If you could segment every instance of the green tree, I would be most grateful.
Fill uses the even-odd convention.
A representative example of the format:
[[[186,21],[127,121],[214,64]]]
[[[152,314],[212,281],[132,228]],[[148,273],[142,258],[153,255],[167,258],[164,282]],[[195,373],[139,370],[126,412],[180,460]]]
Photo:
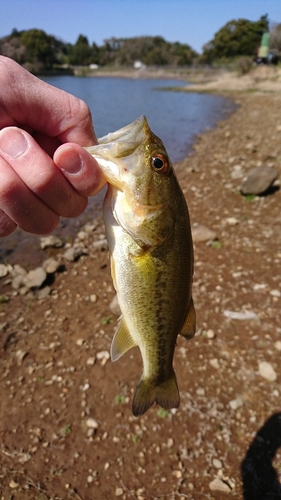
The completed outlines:
[[[231,20],[216,33],[212,41],[208,42],[203,48],[203,53],[200,59],[201,62],[210,63],[222,59],[231,59],[238,56],[250,56],[254,57],[257,53],[258,48],[260,44],[262,35],[266,31],[268,31],[268,19],[267,15],[263,15],[256,23],[245,19]]]
[[[72,48],[70,52],[70,55],[69,62],[74,65],[79,65],[83,66],[88,65],[92,62],[95,62],[91,60],[92,52],[91,48],[89,44],[88,39],[87,37],[81,34],[80,34],[75,44]]]
[[[25,46],[26,50],[26,61],[32,63],[37,63],[45,68],[49,68],[53,66],[53,64],[57,62],[56,54],[57,48],[57,42],[54,36],[47,35],[43,30],[35,29],[24,31],[21,34],[21,43]]]

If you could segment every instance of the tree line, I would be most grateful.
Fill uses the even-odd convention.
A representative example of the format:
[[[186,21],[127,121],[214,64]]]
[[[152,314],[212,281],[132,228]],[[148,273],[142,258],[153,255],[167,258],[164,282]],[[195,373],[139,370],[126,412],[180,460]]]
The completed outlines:
[[[257,54],[263,33],[269,31],[269,22],[266,14],[257,21],[251,21],[244,19],[232,20],[227,23],[215,34],[213,39],[203,46],[202,54],[198,54],[190,45],[177,42],[172,43],[167,41],[161,36],[150,36],[127,38],[108,38],[100,47],[95,43],[90,44],[88,38],[80,33],[75,44],[66,43],[39,29],[35,29],[20,31],[13,29],[11,34],[0,39],[0,54],[10,57],[31,71],[49,70],[61,66],[88,66],[92,64],[100,66],[131,67],[135,61],[139,61],[143,64],[149,66],[189,66],[197,64],[205,64],[212,65],[232,60],[236,58],[246,56],[254,58]],[[271,32],[272,50],[276,53],[281,53],[281,24],[275,24]]]

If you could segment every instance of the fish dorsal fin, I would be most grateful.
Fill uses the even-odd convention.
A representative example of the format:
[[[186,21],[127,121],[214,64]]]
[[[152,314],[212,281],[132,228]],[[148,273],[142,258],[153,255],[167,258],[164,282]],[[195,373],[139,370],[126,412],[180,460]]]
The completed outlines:
[[[180,333],[180,334],[188,340],[192,338],[194,335],[196,331],[196,315],[194,306],[193,301],[193,299],[191,298],[189,307],[187,315],[184,324]]]
[[[121,317],[116,329],[112,342],[111,347],[111,357],[112,361],[116,361],[131,348],[137,345],[133,339],[131,335],[123,318]]]

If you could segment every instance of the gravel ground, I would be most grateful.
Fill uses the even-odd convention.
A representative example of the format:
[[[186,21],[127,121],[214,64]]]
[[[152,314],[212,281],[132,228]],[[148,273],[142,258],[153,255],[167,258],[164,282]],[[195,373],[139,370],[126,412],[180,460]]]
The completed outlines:
[[[281,472],[281,413],[280,409],[281,367],[278,361],[281,348],[281,238],[280,191],[277,183],[267,196],[241,196],[239,189],[243,176],[254,166],[273,166],[281,171],[281,99],[278,93],[255,93],[234,94],[238,106],[237,111],[217,128],[198,137],[193,153],[176,167],[189,206],[194,236],[202,224],[211,231],[207,239],[195,237],[195,262],[194,299],[198,320],[196,337],[188,342],[179,337],[175,355],[175,365],[181,397],[181,408],[169,412],[154,406],[141,418],[133,418],[131,411],[132,395],[141,373],[141,361],[138,349],[133,349],[114,364],[108,358],[116,318],[110,306],[114,293],[110,275],[108,254],[103,245],[104,229],[102,220],[96,220],[81,231],[73,244],[84,252],[76,262],[64,258],[65,249],[45,249],[46,257],[54,257],[61,265],[48,279],[49,294],[44,296],[12,288],[11,273],[0,279],[0,316],[1,346],[0,379],[1,400],[0,411],[0,499],[47,500],[53,499],[110,500],[115,498],[144,500],[165,499],[227,499],[261,500],[281,498],[280,476]]]

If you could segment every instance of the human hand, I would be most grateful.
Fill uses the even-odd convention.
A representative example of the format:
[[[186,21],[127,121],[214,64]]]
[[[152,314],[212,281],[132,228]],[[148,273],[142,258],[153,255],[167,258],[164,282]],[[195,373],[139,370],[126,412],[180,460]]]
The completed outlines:
[[[0,237],[10,235],[17,226],[28,232],[39,234],[48,234],[58,225],[60,217],[75,217],[81,214],[87,206],[88,196],[95,194],[105,185],[105,179],[97,163],[91,155],[84,150],[82,146],[89,146],[97,143],[92,123],[91,114],[86,104],[81,100],[40,80],[9,58],[0,55]]]

